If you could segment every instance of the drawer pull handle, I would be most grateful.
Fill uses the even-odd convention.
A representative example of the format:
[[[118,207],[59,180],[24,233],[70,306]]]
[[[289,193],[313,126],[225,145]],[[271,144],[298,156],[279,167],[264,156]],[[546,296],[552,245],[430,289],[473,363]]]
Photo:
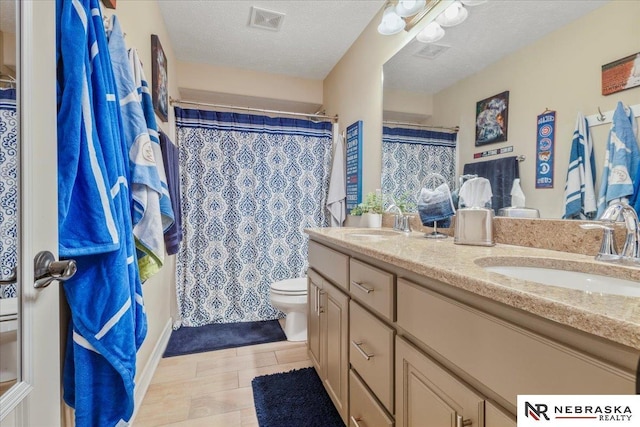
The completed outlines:
[[[350,419],[352,423],[355,427],[360,427],[359,421],[361,421],[361,418],[356,418],[353,416],[351,416]]]
[[[472,425],[472,423],[473,423],[471,419],[463,419],[463,416],[459,415],[457,415],[456,422],[456,427],[467,427]]]
[[[370,359],[375,356],[372,354],[370,354],[363,350],[361,346],[362,344],[362,342],[358,342],[352,341],[352,343],[358,351],[366,360],[370,360]]]
[[[368,294],[374,291],[374,289],[372,288],[368,288],[363,285],[360,283],[355,281],[351,281],[351,284],[359,289],[364,292]]]

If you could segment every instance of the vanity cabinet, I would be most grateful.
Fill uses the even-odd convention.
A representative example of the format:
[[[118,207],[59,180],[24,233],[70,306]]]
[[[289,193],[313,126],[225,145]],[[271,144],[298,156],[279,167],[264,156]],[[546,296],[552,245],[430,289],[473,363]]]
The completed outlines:
[[[348,320],[349,298],[346,294],[324,277],[319,274],[314,268],[309,268],[307,273],[308,279],[308,339],[307,344],[309,353],[315,368],[327,392],[345,423],[347,423],[348,411],[348,344]]]
[[[396,397],[397,401],[396,422],[397,427],[421,426],[426,427],[458,427],[467,426],[484,427],[484,398],[450,374],[431,359],[404,339],[397,337],[396,342]]]

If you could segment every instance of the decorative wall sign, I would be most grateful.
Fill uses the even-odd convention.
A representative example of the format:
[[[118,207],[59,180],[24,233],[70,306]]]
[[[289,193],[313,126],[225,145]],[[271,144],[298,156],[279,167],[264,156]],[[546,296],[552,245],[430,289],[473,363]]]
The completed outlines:
[[[555,120],[556,112],[547,110],[537,117],[536,158],[536,179],[535,184],[536,188],[553,188],[554,168],[554,153],[555,131]]]
[[[640,51],[639,53],[631,55],[613,62],[606,64],[602,66],[602,95],[607,95],[635,87],[640,86]]]
[[[349,211],[362,202],[362,134],[363,122],[360,120],[347,127],[346,132],[346,209]]]
[[[474,153],[473,158],[475,159],[487,157],[491,156],[496,155],[513,152],[514,148],[513,146],[506,146],[508,147],[504,147],[497,149],[484,151],[482,152]]]
[[[509,91],[506,91],[477,102],[476,109],[476,134],[475,145],[479,146],[491,143],[503,142],[507,140]]]
[[[168,82],[167,59],[159,40],[158,36],[151,34],[151,41],[152,65],[152,96],[154,111],[163,122],[167,122],[168,118]]]

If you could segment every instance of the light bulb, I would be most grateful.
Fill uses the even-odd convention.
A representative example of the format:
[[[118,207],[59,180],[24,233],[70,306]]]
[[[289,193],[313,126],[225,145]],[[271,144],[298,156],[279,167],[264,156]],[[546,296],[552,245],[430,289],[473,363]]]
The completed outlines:
[[[400,0],[395,8],[395,12],[401,17],[408,17],[414,15],[424,8],[426,4],[426,0]]]
[[[427,25],[424,29],[419,32],[416,37],[417,40],[423,43],[430,43],[435,42],[439,40],[444,36],[445,32],[444,30],[437,22],[433,21]]]
[[[455,2],[447,8],[444,13],[447,19],[451,20],[455,19],[458,15],[460,10],[460,3],[456,2]]]

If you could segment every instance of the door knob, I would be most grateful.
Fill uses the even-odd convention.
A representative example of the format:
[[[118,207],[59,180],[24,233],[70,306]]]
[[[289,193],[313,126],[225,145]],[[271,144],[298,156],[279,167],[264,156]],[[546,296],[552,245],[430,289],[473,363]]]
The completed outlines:
[[[46,288],[53,280],[65,281],[71,278],[76,273],[77,269],[76,261],[74,260],[56,261],[52,253],[48,251],[41,251],[34,257],[34,288],[39,289]]]

